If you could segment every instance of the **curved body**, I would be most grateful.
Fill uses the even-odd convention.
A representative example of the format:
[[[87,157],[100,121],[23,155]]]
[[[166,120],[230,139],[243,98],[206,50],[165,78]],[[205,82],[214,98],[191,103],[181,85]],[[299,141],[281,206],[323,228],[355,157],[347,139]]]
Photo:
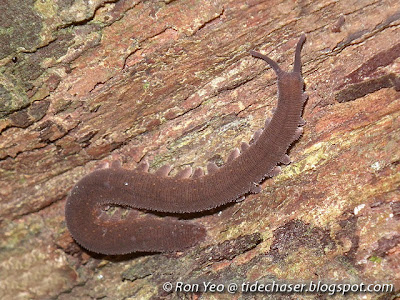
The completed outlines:
[[[86,249],[94,252],[113,255],[139,251],[152,252],[175,251],[190,247],[202,240],[206,234],[205,228],[192,222],[170,217],[161,217],[140,211],[148,211],[174,213],[189,213],[205,211],[233,201],[246,194],[257,190],[257,184],[266,177],[275,175],[278,163],[287,161],[286,153],[291,143],[301,135],[303,121],[301,117],[306,96],[303,92],[304,85],[301,73],[300,51],[305,40],[304,34],[297,45],[293,72],[283,72],[276,63],[264,55],[251,51],[252,56],[264,59],[276,72],[278,79],[278,104],[273,117],[251,145],[244,145],[240,154],[238,150],[231,160],[221,167],[203,176],[197,171],[192,176],[170,177],[144,171],[139,169],[129,170],[118,167],[113,167],[94,171],[83,178],[74,186],[67,200],[65,211],[67,226],[75,240]],[[126,206],[135,209],[125,218],[105,218],[104,209],[111,205]]]

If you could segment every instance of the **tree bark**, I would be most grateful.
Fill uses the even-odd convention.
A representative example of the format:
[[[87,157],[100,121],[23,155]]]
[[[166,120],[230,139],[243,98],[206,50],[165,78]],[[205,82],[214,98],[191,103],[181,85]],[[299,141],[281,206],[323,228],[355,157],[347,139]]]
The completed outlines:
[[[100,298],[125,299],[230,298],[275,298],[276,294],[176,292],[178,282],[191,283],[216,282],[224,285],[279,281],[293,282],[390,283],[395,287],[391,293],[367,293],[368,299],[394,298],[400,291],[400,67],[400,1],[227,1],[170,1],[16,1],[0,4],[1,11],[10,18],[0,18],[0,223],[1,248],[0,263],[0,299],[85,299]],[[115,258],[88,253],[74,243],[65,226],[64,213],[65,199],[74,183],[104,162],[121,161],[124,168],[133,168],[145,158],[150,162],[150,173],[166,163],[174,165],[173,174],[186,166],[203,167],[211,160],[221,165],[233,148],[250,139],[252,133],[262,126],[276,104],[276,75],[266,64],[251,57],[248,50],[256,49],[276,60],[285,71],[292,68],[295,46],[302,32],[308,37],[302,52],[303,73],[309,98],[303,116],[307,123],[302,138],[290,148],[291,163],[279,176],[264,181],[261,194],[247,196],[245,201],[203,214],[195,220],[208,228],[207,240],[195,247],[181,253],[149,255],[141,253]],[[277,294],[282,298],[320,298],[328,292],[310,294]],[[173,292],[163,290],[164,282],[172,282]]]

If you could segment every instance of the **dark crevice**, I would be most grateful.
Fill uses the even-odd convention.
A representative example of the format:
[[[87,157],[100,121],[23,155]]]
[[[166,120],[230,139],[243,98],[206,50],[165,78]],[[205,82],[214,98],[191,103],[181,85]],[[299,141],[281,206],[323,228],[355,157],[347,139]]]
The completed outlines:
[[[222,9],[220,13],[214,17],[206,21],[201,25],[197,28],[197,30],[191,35],[194,35],[200,31],[207,26],[213,23],[215,22],[213,21],[220,19],[223,14],[224,14],[225,10],[225,9],[223,6]]]
[[[81,123],[81,121],[79,121],[76,125],[69,129],[61,136],[50,141],[48,140],[40,140],[39,142],[44,143],[41,145],[36,145],[36,146],[32,148],[27,150],[19,151],[12,156],[8,154],[7,153],[4,157],[0,157],[0,161],[5,160],[9,157],[14,158],[12,159],[17,159],[20,154],[24,153],[24,154],[28,153],[41,149],[45,148],[48,146],[52,145],[56,142],[60,140],[70,133],[73,130],[78,127]],[[16,145],[11,145],[14,146]]]
[[[12,122],[8,126],[4,127],[0,132],[2,134],[11,128],[21,128],[25,129],[35,123],[39,121],[45,116],[50,105],[50,101],[46,100],[43,100],[47,98],[47,97],[41,100],[35,101],[24,106],[24,108],[19,109],[9,115],[9,120]]]
[[[335,98],[337,102],[342,103],[352,101],[384,88],[389,88],[394,87],[395,91],[400,91],[400,77],[396,76],[396,75],[392,73],[380,77],[369,80],[367,80],[357,83],[349,85],[345,88],[336,93]]]

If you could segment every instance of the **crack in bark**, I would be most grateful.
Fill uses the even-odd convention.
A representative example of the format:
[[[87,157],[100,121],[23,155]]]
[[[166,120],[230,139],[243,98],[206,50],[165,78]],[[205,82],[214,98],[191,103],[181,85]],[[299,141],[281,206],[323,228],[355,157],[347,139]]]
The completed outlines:
[[[60,140],[66,136],[73,130],[78,127],[81,123],[81,121],[78,121],[76,125],[75,125],[69,129],[61,136],[50,141],[38,141],[43,143],[45,144],[40,146],[36,144],[34,147],[33,147],[29,149],[25,149],[21,151],[17,151],[14,156],[7,153],[6,152],[5,156],[0,157],[0,162],[10,157],[10,158],[17,159],[19,155],[23,154],[30,153],[37,150],[42,149],[55,144],[55,142],[59,141]],[[18,144],[14,144],[8,148],[12,148]]]
[[[225,8],[223,6],[220,13],[219,13],[214,17],[206,21],[195,30],[191,35],[192,36],[196,35],[197,33],[207,26],[212,23],[216,20],[222,17],[225,12]]]
[[[368,94],[373,93],[381,89],[386,88],[394,87],[395,91],[400,91],[400,77],[397,77],[395,74],[391,73],[386,75],[376,78],[369,80],[364,80],[364,81],[348,85],[347,87],[339,91],[335,96],[336,102],[342,103],[352,101],[365,96]]]

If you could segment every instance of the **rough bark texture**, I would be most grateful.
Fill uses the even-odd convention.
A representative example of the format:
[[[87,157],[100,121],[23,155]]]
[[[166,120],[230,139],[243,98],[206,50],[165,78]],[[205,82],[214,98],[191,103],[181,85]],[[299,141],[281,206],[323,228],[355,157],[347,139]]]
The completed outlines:
[[[327,297],[327,293],[292,294],[166,293],[162,287],[163,283],[215,281],[223,283],[283,280],[393,283],[395,287],[392,293],[367,293],[363,299],[394,299],[400,290],[400,1],[256,1],[217,0],[213,1],[105,1],[19,1],[0,2],[0,179],[0,299],[7,299],[160,299],[240,299],[269,298],[306,299]],[[173,163],[175,172],[186,165],[205,166],[208,161],[222,162],[232,148],[249,139],[253,131],[260,128],[276,103],[275,75],[266,64],[249,56],[249,49],[260,50],[277,60],[285,70],[291,67],[295,42],[303,31],[308,35],[303,52],[303,72],[310,97],[305,108],[305,134],[289,151],[293,162],[278,176],[263,183],[263,191],[239,203],[200,217],[196,221],[208,227],[208,237],[204,243],[185,252],[166,255],[135,254],[120,258],[96,256],[85,252],[74,243],[66,229],[64,219],[65,198],[73,184],[100,163],[120,159],[125,168],[132,168],[145,157],[151,162],[151,171],[166,163]],[[347,298],[359,298],[359,293],[350,293]]]

